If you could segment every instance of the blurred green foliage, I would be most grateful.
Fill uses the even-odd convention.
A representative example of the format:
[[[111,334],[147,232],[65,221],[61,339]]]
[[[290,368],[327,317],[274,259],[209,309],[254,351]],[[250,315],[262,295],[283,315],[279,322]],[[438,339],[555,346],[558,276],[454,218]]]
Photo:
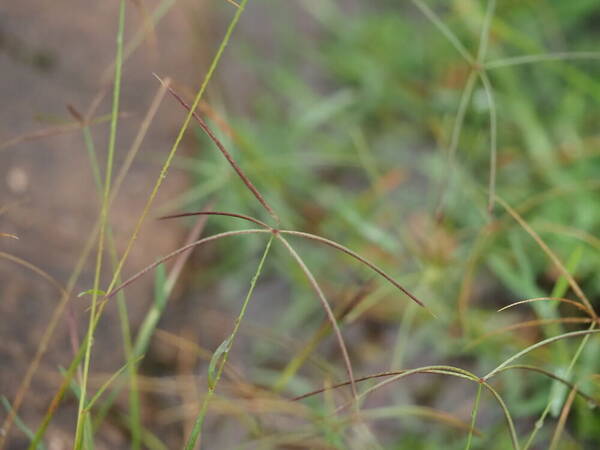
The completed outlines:
[[[316,30],[307,35],[297,23],[298,5],[271,1],[259,5],[270,14],[274,58],[266,60],[265,51],[249,42],[235,42],[236,59],[261,82],[242,115],[229,115],[219,108],[234,132],[227,134],[216,120],[212,123],[246,172],[279,212],[285,228],[307,231],[340,241],[379,264],[420,296],[438,316],[437,320],[419,312],[400,295],[380,282],[362,304],[369,305],[348,327],[348,338],[359,373],[394,368],[450,361],[477,372],[496,366],[508,356],[540,339],[586,326],[556,324],[501,334],[471,346],[474,340],[488,332],[522,320],[577,315],[571,308],[543,302],[497,314],[496,309],[519,299],[547,296],[575,297],[536,242],[497,204],[492,218],[486,210],[490,157],[490,104],[480,80],[476,82],[467,110],[454,163],[448,161],[447,154],[458,107],[471,67],[428,19],[409,2],[367,2],[349,13],[341,2],[302,2],[302,18]],[[596,306],[600,293],[600,268],[599,143],[600,62],[597,57],[588,59],[562,59],[488,69],[498,117],[498,164],[496,192],[517,210],[567,266]],[[594,0],[573,1],[499,1],[491,23],[486,63],[522,55],[596,50],[600,37],[600,6]],[[198,158],[181,162],[197,176],[197,184],[175,206],[192,211],[216,196],[219,210],[261,215],[261,209],[209,142],[198,132]],[[271,331],[305,342],[322,321],[321,311],[299,270],[281,251],[271,259],[269,270],[290,287],[290,298],[270,299],[285,306]],[[372,276],[344,256],[310,243],[299,248],[336,305]],[[547,404],[552,382],[538,375],[506,372],[498,385],[524,437]],[[389,448],[464,448],[464,436],[423,420],[400,415],[390,423],[382,421],[381,441]],[[474,0],[426,2],[472,54],[477,52],[486,3]],[[212,268],[212,281],[244,288],[252,257],[264,243],[251,240],[222,242],[221,252],[237,255]],[[582,401],[576,401],[567,429],[573,448],[593,448],[600,440],[600,418]],[[271,342],[253,345],[256,382],[270,384],[292,355]],[[491,401],[484,401],[477,448],[510,448],[500,412]],[[580,342],[569,339],[529,357],[529,363],[563,374]],[[597,387],[585,377],[598,371],[598,341],[591,338],[570,377],[588,392]],[[297,395],[322,378],[303,368],[289,386]],[[396,406],[419,402],[419,395],[398,385],[389,399]],[[336,448],[343,448],[342,428],[320,423],[321,434]],[[434,407],[446,408],[443,380],[423,394]],[[372,327],[384,331],[383,352],[361,341]],[[212,232],[243,225],[222,218],[210,220]],[[434,215],[441,189],[448,190],[441,220]],[[544,427],[536,442],[547,442],[553,429]],[[449,171],[455,172],[451,183],[444,188]],[[311,403],[319,416],[320,400]]]

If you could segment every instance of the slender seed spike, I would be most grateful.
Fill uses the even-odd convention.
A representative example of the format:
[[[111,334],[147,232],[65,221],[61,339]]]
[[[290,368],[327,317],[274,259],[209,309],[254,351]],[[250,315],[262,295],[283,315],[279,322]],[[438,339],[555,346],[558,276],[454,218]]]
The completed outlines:
[[[200,215],[210,215],[225,216],[237,218],[245,220],[264,227],[268,229],[272,228],[266,223],[247,215],[242,214],[225,212],[219,211],[198,211],[196,212],[184,213],[162,216],[157,219],[159,220],[163,220],[175,218],[186,217]]]
[[[289,230],[280,230],[280,233],[302,237],[316,241],[337,249],[351,256],[367,266],[383,277],[400,290],[412,300],[420,306],[427,309],[424,303],[413,294],[401,285],[385,272],[377,266],[350,249],[338,243],[322,237],[308,233]]]
[[[271,230],[259,229],[248,229],[246,230],[239,230],[226,232],[204,238],[186,245],[185,245],[152,263],[125,281],[119,286],[107,293],[105,297],[105,301],[111,298],[121,290],[135,281],[143,275],[156,267],[162,263],[167,261],[194,247],[229,236],[235,236],[244,234],[265,233],[269,233]]]
[[[188,112],[192,112],[192,114],[202,129],[215,144],[243,182],[266,210],[270,214],[277,224],[281,223],[279,217],[267,202],[263,196],[254,185],[233,158],[230,153],[212,131],[196,111],[191,111],[191,107],[183,100],[183,98],[170,87],[167,88],[171,94]],[[154,74],[155,77],[162,83],[164,82],[158,75]]]
[[[543,251],[560,271],[562,275],[566,278],[571,288],[580,300],[583,305],[588,309],[594,319],[598,317],[591,303],[577,282],[557,256],[550,248],[516,210],[515,210],[503,199],[496,195],[496,200],[519,225],[530,235]]]
[[[290,254],[296,261],[304,273],[312,287],[315,291],[325,311],[333,329],[339,344],[346,367],[354,399],[358,398],[353,371],[347,348],[333,312],[324,294],[312,273],[308,268],[302,259],[295,250],[281,234],[277,233],[277,237],[286,248]]]

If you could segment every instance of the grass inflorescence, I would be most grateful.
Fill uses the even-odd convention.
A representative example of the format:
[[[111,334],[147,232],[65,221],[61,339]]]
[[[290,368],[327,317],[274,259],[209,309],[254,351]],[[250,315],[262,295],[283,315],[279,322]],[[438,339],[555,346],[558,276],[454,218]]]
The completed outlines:
[[[127,41],[126,0],[119,1],[115,58],[102,77],[102,87],[84,114],[68,103],[70,121],[0,142],[2,153],[24,143],[76,131],[81,133],[98,195],[98,215],[70,277],[65,282],[45,268],[5,251],[0,258],[51,284],[60,296],[16,393],[1,397],[6,415],[0,430],[0,450],[11,445],[11,435],[23,434],[31,449],[47,448],[50,427],[71,398],[78,404],[69,435],[74,449],[92,449],[110,427],[120,431],[122,443],[131,449],[196,448],[439,448],[583,448],[600,440],[597,300],[600,290],[595,274],[600,263],[596,175],[600,167],[594,125],[600,100],[600,85],[595,78],[599,54],[585,49],[591,38],[585,17],[595,7],[556,5],[533,18],[526,7],[510,7],[494,0],[449,2],[414,0],[406,5],[379,4],[350,14],[337,1],[305,2],[297,6],[321,32],[299,40],[297,26],[280,26],[296,14],[286,5],[255,5],[247,0],[221,2],[230,19],[198,89],[190,93],[169,73],[154,76],[158,89],[119,168],[117,132],[129,114],[121,108],[127,61],[144,42],[156,53],[162,38],[158,24],[176,4],[166,0],[149,13],[142,2],[133,2],[142,25]],[[169,150],[161,154],[159,174],[143,188],[147,193],[130,234],[123,242],[111,209],[165,97],[185,116]],[[66,321],[72,352],[38,424],[20,416],[56,330],[74,301],[86,302],[87,327],[81,339],[72,313]],[[155,216],[161,226],[194,221],[184,244],[130,272],[127,263],[147,221]],[[208,87],[224,59],[231,72],[245,64],[257,74],[260,94],[248,98],[244,115]],[[249,8],[283,14],[268,30],[278,37],[278,63],[264,62],[244,30],[236,30]],[[120,330],[123,359],[116,370],[96,378],[94,360],[100,324]],[[159,191],[173,168],[183,169],[192,182],[180,198],[168,199],[153,216]],[[151,285],[154,277],[148,308],[133,319],[131,288]],[[80,277],[95,248],[92,282],[76,295]],[[107,150],[103,157],[96,143],[96,127],[109,123]],[[111,114],[98,115],[97,108],[112,89]],[[118,324],[108,323],[105,312],[116,299]],[[183,314],[181,297],[193,297],[202,296]],[[583,46],[581,50],[565,51],[566,36]],[[194,154],[180,155],[186,132]],[[0,233],[0,237],[22,242],[20,231]],[[213,255],[198,263],[191,254]],[[305,80],[302,67],[309,67],[313,78]]]

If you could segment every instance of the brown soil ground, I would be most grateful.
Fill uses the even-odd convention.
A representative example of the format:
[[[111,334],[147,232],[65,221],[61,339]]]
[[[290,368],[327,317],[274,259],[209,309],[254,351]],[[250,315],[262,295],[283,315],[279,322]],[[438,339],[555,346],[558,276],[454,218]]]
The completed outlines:
[[[0,251],[21,258],[48,273],[62,285],[66,284],[98,216],[99,202],[81,130],[35,138],[34,131],[47,130],[54,134],[56,127],[73,121],[67,110],[67,104],[84,114],[102,87],[103,75],[114,58],[118,1],[102,2],[87,0],[58,5],[53,2],[5,2],[0,9],[0,170],[0,232],[18,235],[19,241],[2,237]],[[208,35],[199,35],[198,26],[208,19],[202,5],[179,2],[126,63],[123,76],[122,111],[128,115],[119,122],[116,171],[122,161],[158,88],[152,72],[172,77],[182,84],[196,86],[206,68],[207,53],[213,54],[214,40]],[[58,289],[31,270],[2,257],[0,263],[0,393],[11,400],[37,348],[50,317],[60,298]],[[129,175],[113,208],[111,221],[119,253],[123,250],[160,168],[160,164],[169,150],[184,114],[171,98],[165,97]],[[187,231],[178,223],[156,222],[156,210],[189,186],[185,172],[172,169],[123,271],[125,277],[180,245]],[[36,426],[59,382],[57,367],[68,365],[72,353],[66,316],[57,329],[20,411],[20,416],[29,424]],[[94,372],[111,372],[123,362],[116,307],[108,307],[95,342]],[[152,277],[146,277],[127,293],[132,327],[136,329],[151,300]],[[70,448],[73,411],[67,408],[48,430],[48,442],[51,449]],[[128,2],[126,43],[144,23],[143,17],[158,5],[158,1]],[[75,319],[78,336],[83,336],[86,322],[86,299],[73,299],[69,314]],[[102,162],[106,151],[109,127],[107,122],[93,126],[92,132]],[[88,260],[74,292],[90,289],[93,282],[93,255]],[[7,448],[22,448],[27,444],[23,434],[14,427]],[[97,109],[96,117],[110,112],[111,94],[109,90]],[[120,440],[109,436],[96,448],[118,448]],[[0,421],[7,413],[2,407]],[[144,4],[145,12],[134,4]]]

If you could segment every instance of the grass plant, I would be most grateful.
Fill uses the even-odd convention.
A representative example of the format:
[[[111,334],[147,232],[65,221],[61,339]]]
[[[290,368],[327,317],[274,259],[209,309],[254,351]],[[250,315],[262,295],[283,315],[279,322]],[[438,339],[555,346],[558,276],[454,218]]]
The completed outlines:
[[[1,397],[6,414],[0,433],[0,450],[9,446],[13,422],[33,450],[47,448],[46,433],[67,397],[78,402],[72,430],[72,448],[93,449],[105,429],[118,423],[130,448],[213,448],[213,441],[236,448],[439,448],[595,448],[600,439],[598,283],[600,209],[597,205],[598,140],[594,132],[600,98],[596,52],[586,50],[595,37],[585,16],[599,11],[592,3],[512,6],[493,0],[437,1],[413,0],[402,6],[387,3],[346,14],[338,1],[304,2],[296,6],[322,31],[313,47],[276,19],[269,26],[281,39],[278,63],[257,63],[260,52],[234,33],[247,8],[261,8],[248,0],[222,2],[230,20],[199,88],[190,95],[169,77],[157,75],[158,88],[116,177],[117,130],[127,115],[120,108],[125,63],[144,41],[160,42],[156,24],[175,6],[174,0],[164,0],[149,14],[139,2],[142,24],[126,44],[126,0],[119,1],[115,59],[103,76],[102,88],[84,115],[68,105],[73,120],[0,142],[3,153],[27,141],[73,131],[81,132],[99,197],[98,218],[66,283],[29,261],[2,250],[0,258],[26,269],[58,290],[60,297],[16,394]],[[111,208],[167,92],[186,114],[143,204],[124,249],[117,248]],[[34,426],[19,414],[54,334],[74,296],[79,276],[96,248],[93,282],[79,297],[89,303],[87,330],[79,340],[76,323],[68,325],[74,351],[40,423]],[[217,286],[215,298],[243,298],[218,310],[197,302],[199,318],[224,315],[220,344],[213,349],[200,339],[162,328],[175,310],[172,299],[192,252],[201,253],[209,244],[217,258],[202,266],[200,287]],[[184,244],[125,278],[126,265],[169,170],[184,167],[193,183],[183,195],[161,206],[160,223],[194,221]],[[265,93],[247,101],[251,113],[241,118],[215,90],[204,96],[224,57],[254,69]],[[124,360],[96,383],[93,361],[97,328],[116,297]],[[127,289],[154,275],[152,300],[135,327],[130,313]],[[181,366],[166,377],[143,366],[156,345],[176,347]],[[105,121],[110,123],[106,154],[101,157],[91,130]],[[178,396],[176,407],[146,412],[151,395]],[[111,114],[96,116],[96,108],[112,88]],[[187,132],[196,155],[178,154]],[[179,437],[161,433],[161,424],[176,422]],[[267,2],[266,9],[292,15],[288,7]],[[311,67],[316,79],[306,81],[298,68]],[[267,289],[278,284],[285,286],[286,298]],[[566,50],[567,35],[583,49]],[[126,407],[119,401],[127,388]]]

